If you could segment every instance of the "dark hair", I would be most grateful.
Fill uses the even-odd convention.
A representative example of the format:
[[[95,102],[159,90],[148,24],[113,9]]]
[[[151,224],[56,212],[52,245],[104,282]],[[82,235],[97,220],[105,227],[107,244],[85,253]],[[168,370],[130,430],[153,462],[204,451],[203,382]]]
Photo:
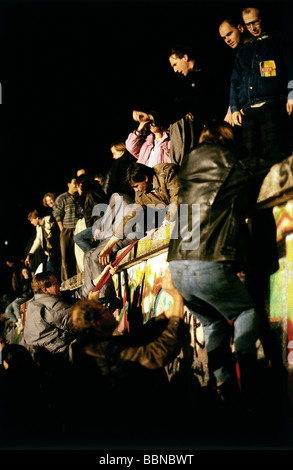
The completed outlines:
[[[145,165],[136,162],[132,163],[131,163],[127,170],[126,175],[126,179],[125,181],[129,183],[132,181],[136,182],[140,182],[144,181],[146,176],[147,176],[149,180],[152,180],[154,172],[153,168],[151,168]]]
[[[212,121],[205,125],[203,130],[199,138],[199,144],[207,140],[211,140],[215,143],[220,144],[232,144],[234,141],[234,134],[233,127],[225,121]]]
[[[70,174],[72,175],[67,175],[65,178],[65,183],[67,184],[71,183],[72,180],[77,178],[75,174]]]
[[[87,174],[82,174],[78,176],[77,175],[76,180],[77,184],[86,183],[87,183],[88,179],[89,178],[85,175]]]
[[[190,44],[177,44],[173,46],[172,46],[169,53],[169,57],[174,54],[175,55],[180,59],[186,54],[188,56],[189,60],[193,60],[197,59],[197,58],[193,49]]]
[[[32,276],[30,268],[24,264],[21,264],[20,269],[19,267],[20,278],[23,279],[24,279],[22,272],[25,268],[27,270],[29,274],[29,278],[31,279],[31,275]]]
[[[238,28],[239,25],[242,25],[243,27],[243,20],[237,17],[226,17],[221,21],[219,26],[223,24],[222,23],[226,22],[231,26],[235,28]]]

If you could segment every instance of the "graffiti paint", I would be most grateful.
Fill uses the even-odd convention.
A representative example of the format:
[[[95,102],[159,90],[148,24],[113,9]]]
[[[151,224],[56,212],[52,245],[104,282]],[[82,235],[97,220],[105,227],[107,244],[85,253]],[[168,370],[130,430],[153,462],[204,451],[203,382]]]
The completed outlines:
[[[293,231],[293,201],[291,200],[285,204],[281,206],[275,206],[273,209],[273,213],[275,218],[277,233],[277,242],[281,241],[285,236]]]

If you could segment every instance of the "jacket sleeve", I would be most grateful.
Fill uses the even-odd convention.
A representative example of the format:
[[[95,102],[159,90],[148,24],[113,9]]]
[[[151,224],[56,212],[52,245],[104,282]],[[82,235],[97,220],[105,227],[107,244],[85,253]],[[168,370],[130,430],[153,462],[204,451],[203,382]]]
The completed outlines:
[[[147,344],[136,346],[130,346],[120,352],[120,361],[125,362],[137,362],[144,367],[154,370],[164,366],[178,354],[182,345],[183,334],[185,323],[184,325],[184,320],[178,317],[171,317],[165,329],[162,333],[159,338]]]
[[[241,106],[239,102],[239,94],[242,81],[242,69],[241,69],[239,56],[237,55],[235,59],[233,68],[231,76],[230,87],[230,103],[231,112],[240,111],[241,107]]]
[[[126,148],[130,154],[131,153],[137,160],[139,157],[140,152],[143,142],[143,140],[141,136],[140,135],[136,135],[135,132],[133,132],[128,135],[128,137],[125,143]]]
[[[59,197],[58,197],[55,202],[53,208],[53,215],[56,221],[59,222],[63,220],[64,216],[64,208],[63,199],[62,199]]]
[[[168,210],[166,216],[166,220],[171,221],[173,220],[177,211],[178,207],[178,193],[179,189],[178,180],[178,176],[177,172],[174,167],[169,171],[169,172],[166,179],[166,187],[170,197],[170,201]]]
[[[38,248],[42,246],[42,230],[41,226],[37,226],[36,229],[36,235],[32,246],[29,251],[29,254],[34,254],[37,250]]]

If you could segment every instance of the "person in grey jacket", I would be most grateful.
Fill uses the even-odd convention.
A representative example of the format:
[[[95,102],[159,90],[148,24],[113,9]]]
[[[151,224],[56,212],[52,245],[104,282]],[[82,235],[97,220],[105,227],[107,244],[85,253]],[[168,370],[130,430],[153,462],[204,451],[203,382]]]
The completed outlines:
[[[56,277],[50,272],[44,272],[35,275],[32,281],[32,288],[34,295],[33,299],[29,303],[27,309],[24,331],[24,337],[27,345],[36,351],[40,348],[45,348],[48,352],[63,358],[68,359],[68,351],[70,343],[73,341],[74,337],[70,329],[71,308],[78,296],[77,292],[70,296],[65,292],[61,292],[59,283]],[[95,293],[91,292],[88,294],[89,298],[98,299],[99,291]],[[96,278],[95,282],[99,281]]]

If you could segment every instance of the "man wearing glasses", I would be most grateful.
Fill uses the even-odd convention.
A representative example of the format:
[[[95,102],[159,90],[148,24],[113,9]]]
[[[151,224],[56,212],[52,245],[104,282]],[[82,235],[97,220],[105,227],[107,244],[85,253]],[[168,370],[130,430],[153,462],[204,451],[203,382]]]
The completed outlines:
[[[293,101],[290,97],[290,91],[293,87],[293,62],[291,54],[291,45],[283,33],[264,31],[260,11],[256,8],[247,8],[242,10],[242,16],[244,25],[251,34],[251,40],[246,43],[239,49],[235,58],[231,79],[230,90],[230,104],[232,113],[233,125],[242,126],[242,141],[248,152],[248,156],[257,159],[264,159],[272,165],[283,160],[290,155],[289,127],[290,123],[288,116],[293,115]],[[278,256],[276,244],[276,229],[272,209],[268,208],[251,216],[250,224],[252,228],[252,252],[250,270],[246,282],[259,310],[264,312],[263,318],[266,318],[265,304],[269,283],[269,276],[278,269]],[[280,366],[281,362],[279,353],[275,349],[271,340],[268,321],[264,321],[261,334],[266,356]],[[262,182],[260,178],[254,189],[257,194]]]
[[[253,36],[258,37],[261,33],[262,32],[261,27],[261,22],[260,13],[258,9],[254,8],[247,8],[242,11],[242,15],[243,21],[245,25],[248,30]]]
[[[274,163],[282,160],[288,156],[290,151],[288,147],[288,117],[293,111],[293,100],[289,98],[290,86],[293,82],[293,62],[291,54],[291,48],[288,41],[283,34],[264,32],[260,12],[257,8],[247,8],[242,11],[243,22],[253,38],[245,44],[237,53],[235,60],[231,78],[230,97],[230,103],[234,125],[242,126],[243,141],[250,155],[254,157],[269,159]]]

